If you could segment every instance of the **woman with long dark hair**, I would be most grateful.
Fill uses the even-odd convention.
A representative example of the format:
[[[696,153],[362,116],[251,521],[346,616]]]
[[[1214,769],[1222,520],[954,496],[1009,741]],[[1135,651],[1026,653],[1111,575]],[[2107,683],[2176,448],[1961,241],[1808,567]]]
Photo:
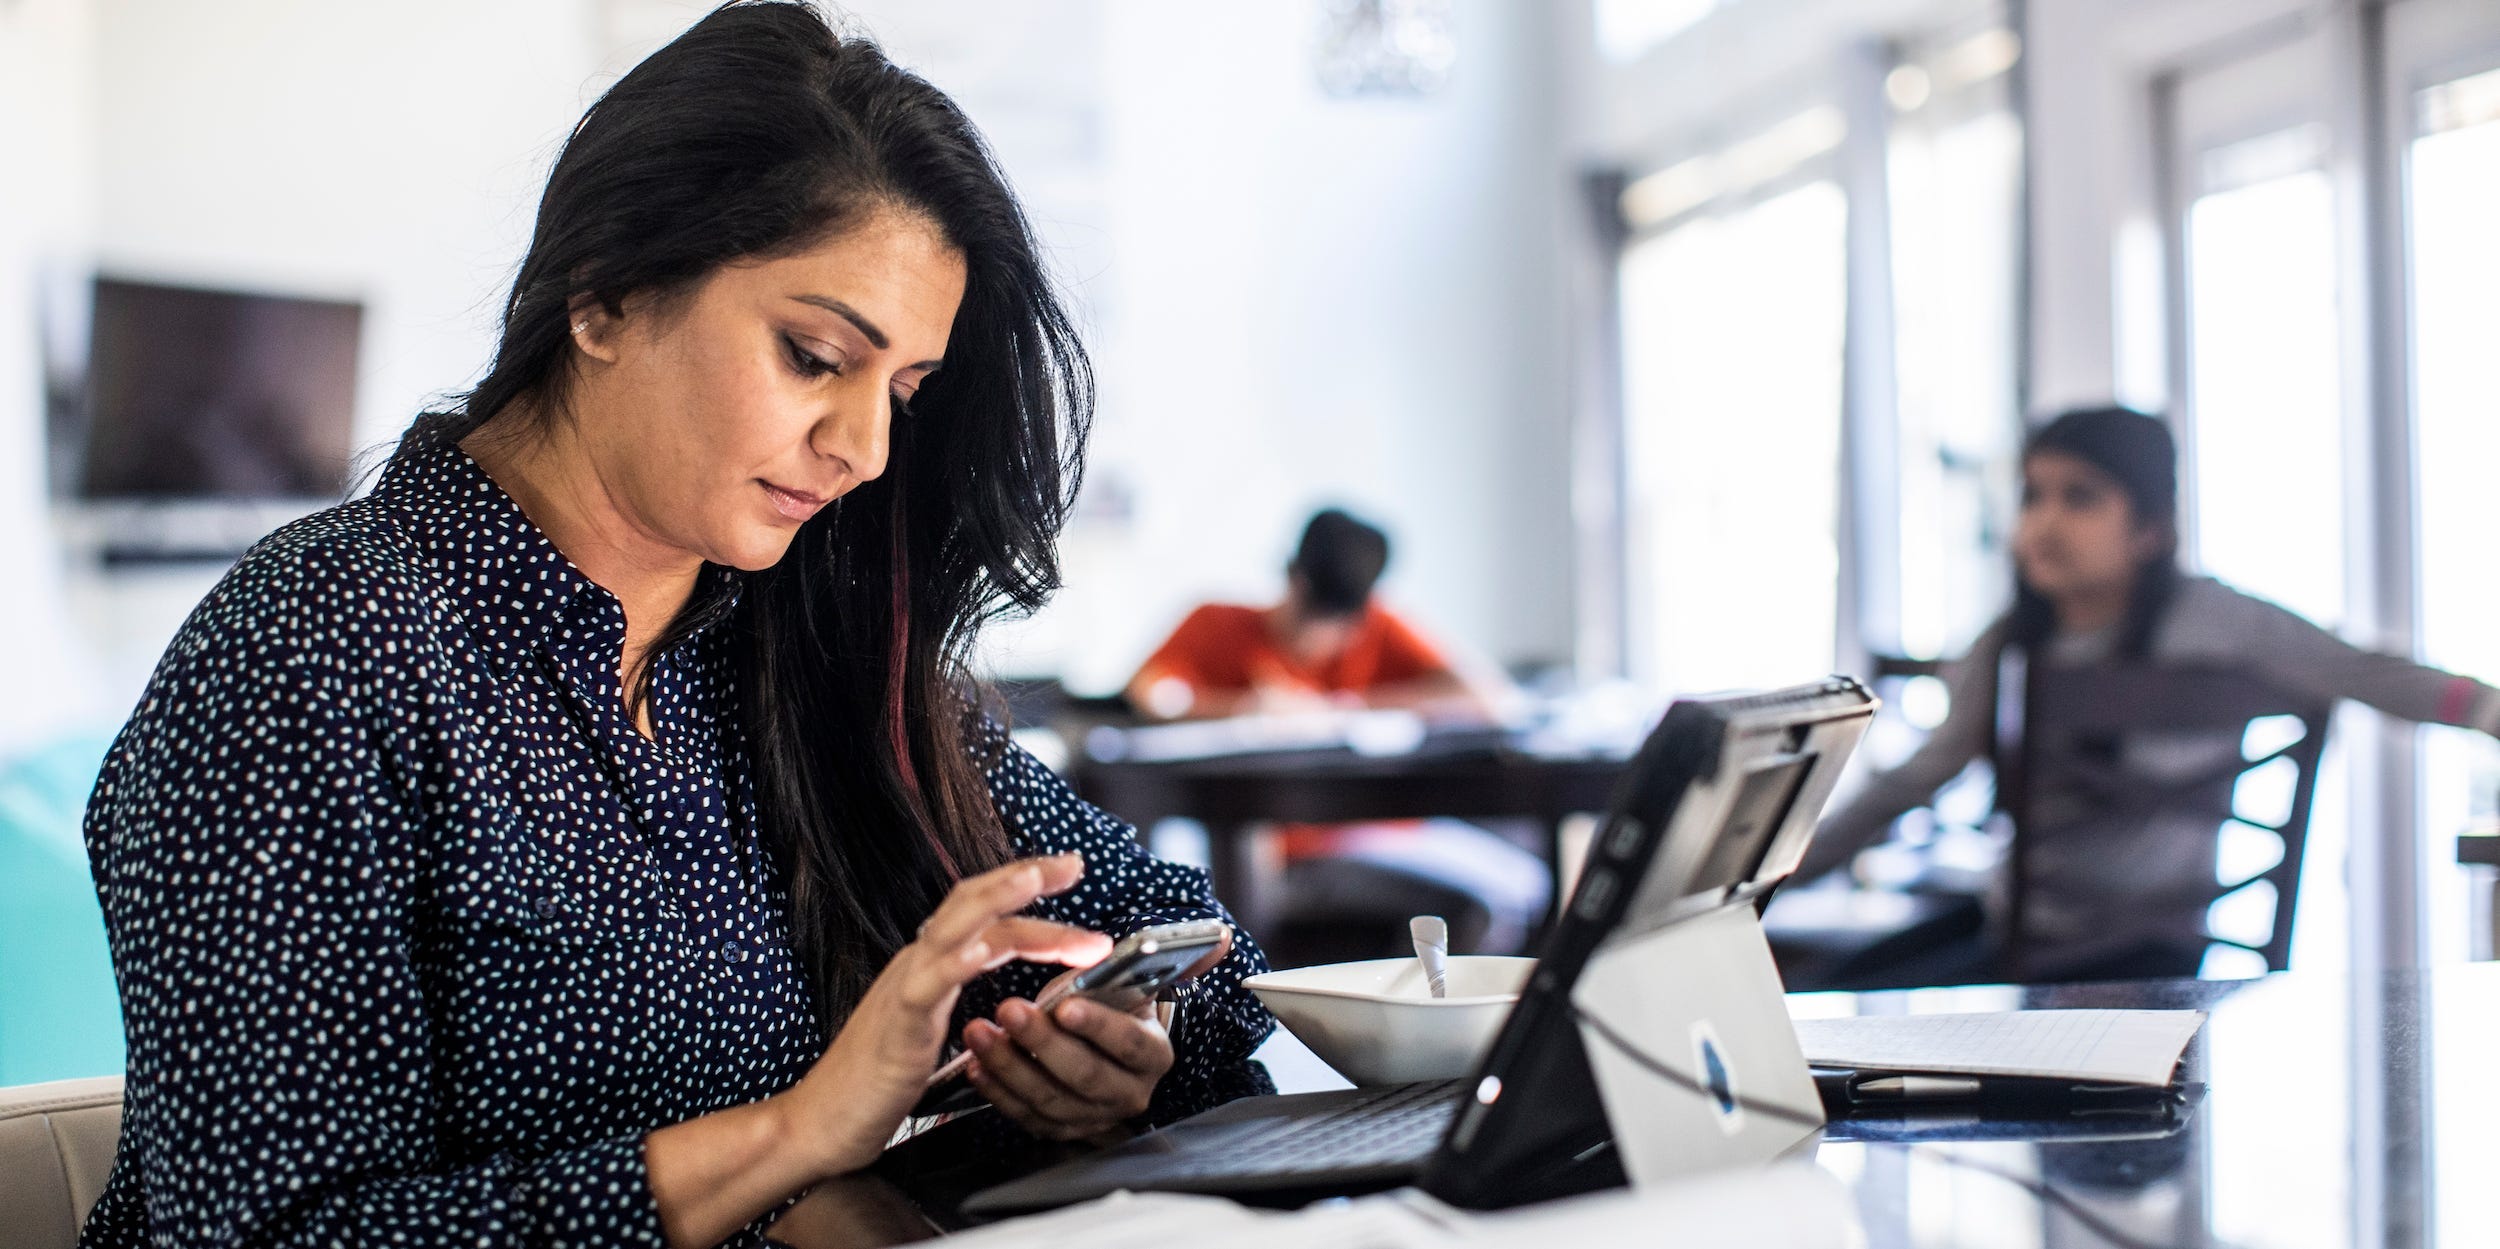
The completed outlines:
[[[2000,675],[2010,652],[2029,665],[2084,665],[2116,659],[2235,669],[2326,706],[2350,698],[2399,718],[2500,732],[2500,691],[2472,679],[2357,648],[2278,605],[2179,569],[2176,446],[2163,421],[2123,407],[2069,411],[2035,431],[2024,446],[2022,503],[2012,544],[2017,584],[2014,604],[1950,671],[1950,714],[1916,753],[1825,818],[1797,876],[1802,880],[1836,869],[1882,837],[1896,818],[1928,801],[1974,759],[1993,755]],[[2078,795],[2045,792],[2027,803],[2023,930],[1922,959],[1893,978],[1941,983],[1998,977],[1990,947],[2018,940],[2027,979],[2068,980],[2194,976],[2207,946],[2204,914],[2216,895],[2216,819],[2163,811],[2145,819],[2103,809]],[[2238,753],[2239,733],[2211,741],[2170,730],[2134,747],[2183,760]],[[2034,722],[2022,731],[2041,750],[2102,748]],[[2034,755],[2041,776],[2066,775],[2065,761]]]
[[[627,74],[584,116],[553,168],[489,374],[459,404],[415,423],[369,495],[285,528],[248,553],[186,622],[109,757],[86,827],[122,992],[131,1063],[121,1152],[84,1244],[703,1244],[754,1237],[766,1217],[817,1181],[874,1160],[950,1043],[973,1050],[972,1081],[1015,1124],[1056,1139],[1182,1114],[1265,1084],[1248,1055],[1272,1024],[1239,982],[1265,964],[1247,940],[1212,960],[1177,1009],[1031,1006],[1055,967],[1100,958],[1114,933],[1220,912],[1202,874],[1143,856],[1127,828],[1079,802],[977,708],[965,652],[983,620],[1048,596],[1093,399],[1086,357],[1041,268],[1027,223],[976,133],[948,98],[798,3],[736,3],[717,10]]]

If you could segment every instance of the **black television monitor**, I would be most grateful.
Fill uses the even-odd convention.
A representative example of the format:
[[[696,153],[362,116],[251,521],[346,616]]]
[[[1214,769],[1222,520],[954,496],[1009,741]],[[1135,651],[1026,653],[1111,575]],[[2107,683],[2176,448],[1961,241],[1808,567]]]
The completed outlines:
[[[172,286],[101,276],[94,284],[85,423],[76,478],[79,496],[92,500],[317,499],[344,495],[350,463],[361,304],[350,302]]]

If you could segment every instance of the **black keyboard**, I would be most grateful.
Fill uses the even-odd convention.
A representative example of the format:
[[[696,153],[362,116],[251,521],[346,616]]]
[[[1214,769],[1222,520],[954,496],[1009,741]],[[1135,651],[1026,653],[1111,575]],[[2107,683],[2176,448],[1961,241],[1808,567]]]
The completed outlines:
[[[1213,1151],[1158,1159],[1157,1174],[1169,1178],[1291,1176],[1420,1163],[1438,1146],[1460,1104],[1457,1080],[1390,1087],[1321,1116],[1284,1122]]]

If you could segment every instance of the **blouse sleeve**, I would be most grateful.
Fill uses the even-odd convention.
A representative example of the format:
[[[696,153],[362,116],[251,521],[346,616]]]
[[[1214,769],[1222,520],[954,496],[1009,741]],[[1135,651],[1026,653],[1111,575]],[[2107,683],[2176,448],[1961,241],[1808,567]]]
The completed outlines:
[[[267,546],[232,573],[183,628],[114,749],[91,805],[86,832],[119,980],[130,1058],[121,1160],[147,1175],[144,1218],[157,1245],[660,1245],[662,1236],[637,1134],[538,1155],[452,1162],[435,1124],[439,1092],[427,1003],[410,955],[423,797],[406,740],[418,692],[394,677],[417,614],[372,591],[374,573],[312,550],[271,555]]]
[[[1133,827],[1081,800],[1065,781],[1011,741],[992,720],[977,723],[975,749],[995,759],[988,772],[989,789],[1019,856],[1079,851],[1087,869],[1077,888],[1037,904],[1032,913],[1119,937],[1152,925],[1208,918],[1232,920],[1213,895],[1207,873],[1146,854]],[[1269,967],[1251,935],[1237,928],[1228,957],[1184,988],[1171,1025],[1175,1062],[1154,1093],[1147,1117],[1156,1124],[1171,1121],[1245,1095],[1275,1091],[1263,1068],[1249,1057],[1274,1029],[1274,1019],[1242,982]],[[957,1011],[957,1024],[990,1016],[1010,995],[1030,998],[1061,969],[1015,962],[968,988]]]

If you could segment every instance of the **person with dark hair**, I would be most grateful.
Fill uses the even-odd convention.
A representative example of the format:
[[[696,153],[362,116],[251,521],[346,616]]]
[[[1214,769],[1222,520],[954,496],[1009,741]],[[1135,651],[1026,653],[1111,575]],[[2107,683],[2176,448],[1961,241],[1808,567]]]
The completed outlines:
[[[1373,594],[1389,560],[1389,536],[1379,528],[1333,507],[1312,516],[1288,564],[1285,598],[1269,607],[1211,603],[1194,609],[1138,670],[1126,689],[1132,707],[1155,719],[1200,719],[1250,714],[1398,708],[1445,720],[1486,722],[1496,714],[1491,682],[1470,677]],[[1550,874],[1540,857],[1487,830],[1453,820],[1288,826],[1282,829],[1286,901],[1274,939],[1282,946],[1303,929],[1385,926],[1400,934],[1412,914],[1437,913],[1449,921],[1454,951],[1514,952],[1525,944],[1550,897]],[[1333,931],[1299,943],[1334,955],[1369,956],[1361,944],[1340,945]]]
[[[1050,595],[1093,402],[1087,359],[1043,272],[1029,226],[977,132],[949,98],[801,3],[741,0],[716,9],[624,76],[588,111],[554,163],[489,374],[454,407],[418,419],[368,495],[279,530],[242,558],[184,625],[109,755],[85,828],[122,994],[130,1054],[125,1119],[112,1178],[83,1231],[83,1245],[693,1245],[759,1242],[765,1222],[814,1184],[877,1159],[949,1047],[972,1050],[971,1082],[1024,1131],[1069,1140],[1271,1088],[1250,1055],[1274,1023],[1240,983],[1266,963],[1246,937],[1207,959],[1181,1000],[1126,1010],[1074,999],[1046,1014],[1032,1006],[1058,968],[1100,958],[1114,933],[1222,913],[1202,873],[1145,857],[1131,830],[1081,802],[978,709],[965,654],[982,622]]]
[[[1890,825],[1991,750],[2006,656],[2053,667],[2127,659],[2241,669],[2322,704],[2352,698],[2398,718],[2500,732],[2500,692],[2482,682],[2358,648],[2278,605],[2179,568],[2176,446],[2166,423],[2142,412],[2114,407],[2067,412],[2034,431],[2023,448],[2021,509],[2011,544],[2017,572],[2015,603],[1948,672],[1949,715],[1910,759],[1876,778],[1823,820],[1796,877],[1801,882],[1842,867],[1884,836]],[[2206,949],[2205,913],[2216,891],[2216,822],[2197,819],[2134,819],[2034,794],[2035,822],[2024,829],[2026,898],[2022,943],[2025,975],[2044,981],[2194,976]],[[1995,971],[1975,947],[1928,962],[1928,974],[1955,979],[1989,978]],[[2170,732],[2162,745],[2183,758],[2238,750],[2238,739],[2204,744]],[[2044,748],[2073,739],[2033,725],[2024,734]],[[2062,773],[2058,760],[2039,760],[2042,776]]]
[[[1297,580],[1313,615],[1342,617],[1362,614],[1387,564],[1389,550],[1386,532],[1333,507],[1315,514],[1307,524],[1288,575]]]
[[[1385,531],[1333,507],[1310,518],[1288,567],[1285,597],[1269,607],[1209,603],[1194,609],[1144,663],[1128,686],[1129,700],[1143,713],[1161,719],[1222,717],[1253,712],[1400,706],[1461,719],[1486,719],[1492,714],[1491,698],[1462,676],[1445,654],[1393,611],[1375,601],[1373,592],[1389,561],[1389,542]]]

